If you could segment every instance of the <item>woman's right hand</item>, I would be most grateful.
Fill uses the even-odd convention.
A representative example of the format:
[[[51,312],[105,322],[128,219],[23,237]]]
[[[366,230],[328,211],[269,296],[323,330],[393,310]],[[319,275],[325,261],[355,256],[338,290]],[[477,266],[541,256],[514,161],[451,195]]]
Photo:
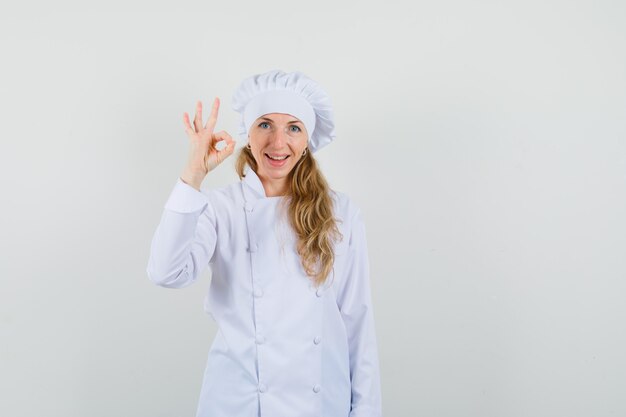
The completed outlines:
[[[202,181],[207,174],[234,152],[235,144],[236,143],[228,133],[224,131],[212,133],[217,121],[220,100],[216,97],[213,102],[210,116],[205,126],[202,126],[202,102],[198,101],[196,107],[196,112],[192,127],[190,123],[189,115],[185,112],[183,118],[185,129],[190,141],[190,149],[188,161],[181,177],[183,181],[199,189]],[[222,141],[226,141],[226,146],[220,150],[216,149],[216,144]]]

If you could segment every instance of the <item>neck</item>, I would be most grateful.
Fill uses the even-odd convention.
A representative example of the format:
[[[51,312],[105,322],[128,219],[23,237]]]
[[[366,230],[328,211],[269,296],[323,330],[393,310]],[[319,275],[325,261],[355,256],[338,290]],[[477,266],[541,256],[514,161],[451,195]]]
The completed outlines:
[[[286,179],[281,179],[275,180],[264,178],[259,177],[263,186],[266,196],[266,197],[270,197],[281,196],[285,195],[287,191],[287,183]]]

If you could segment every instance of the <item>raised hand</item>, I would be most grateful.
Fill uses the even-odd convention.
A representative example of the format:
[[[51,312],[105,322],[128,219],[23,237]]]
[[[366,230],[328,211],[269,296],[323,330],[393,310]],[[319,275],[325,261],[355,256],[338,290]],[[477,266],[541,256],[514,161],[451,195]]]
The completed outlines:
[[[220,102],[217,96],[213,102],[211,113],[205,126],[202,126],[202,102],[198,101],[196,107],[196,113],[193,122],[193,127],[190,123],[189,115],[184,113],[183,118],[185,129],[190,141],[190,148],[188,161],[181,177],[183,181],[199,189],[202,181],[207,174],[234,152],[235,145],[236,141],[225,131],[213,133],[217,120]],[[225,141],[226,145],[223,149],[219,150],[215,147],[220,141]]]

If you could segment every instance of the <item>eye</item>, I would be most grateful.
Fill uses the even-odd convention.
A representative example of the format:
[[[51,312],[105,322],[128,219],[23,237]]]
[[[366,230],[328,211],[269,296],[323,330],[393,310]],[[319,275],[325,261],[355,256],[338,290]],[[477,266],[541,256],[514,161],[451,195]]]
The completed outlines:
[[[290,127],[297,129],[295,132],[299,132],[301,131],[300,127],[296,126],[297,125],[293,125]]]
[[[267,125],[269,128],[269,124],[266,122],[261,122],[258,126],[262,127],[263,129],[263,125]]]

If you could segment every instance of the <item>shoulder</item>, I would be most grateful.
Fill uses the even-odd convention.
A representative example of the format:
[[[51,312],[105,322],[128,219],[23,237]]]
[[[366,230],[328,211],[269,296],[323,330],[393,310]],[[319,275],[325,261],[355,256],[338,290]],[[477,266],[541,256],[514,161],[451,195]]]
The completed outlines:
[[[352,248],[356,248],[355,243],[360,244],[364,243],[365,221],[361,206],[355,200],[345,193],[340,191],[332,190],[331,194],[334,201],[334,206],[335,218],[337,221],[337,225],[342,236],[340,240],[335,246],[335,254],[339,263]]]
[[[235,182],[228,185],[210,188],[204,188],[200,190],[208,204],[208,208],[204,211],[204,215],[214,219],[218,223],[224,222],[231,218],[233,213],[237,213],[236,207],[242,205],[242,199],[240,186],[240,182]]]
[[[331,190],[330,192],[333,202],[335,217],[342,223],[349,227],[350,227],[353,222],[360,219],[362,215],[361,208],[357,202],[347,194],[341,191]]]
[[[364,239],[366,227],[366,216],[364,210],[360,204],[343,192],[333,191],[336,212],[335,216],[338,221],[340,230],[344,237],[347,237],[347,244],[352,245],[355,240],[359,241]]]
[[[207,189],[203,189],[202,192],[209,201],[214,204],[226,204],[234,202],[240,199],[241,193],[241,186],[239,181],[223,186]]]

